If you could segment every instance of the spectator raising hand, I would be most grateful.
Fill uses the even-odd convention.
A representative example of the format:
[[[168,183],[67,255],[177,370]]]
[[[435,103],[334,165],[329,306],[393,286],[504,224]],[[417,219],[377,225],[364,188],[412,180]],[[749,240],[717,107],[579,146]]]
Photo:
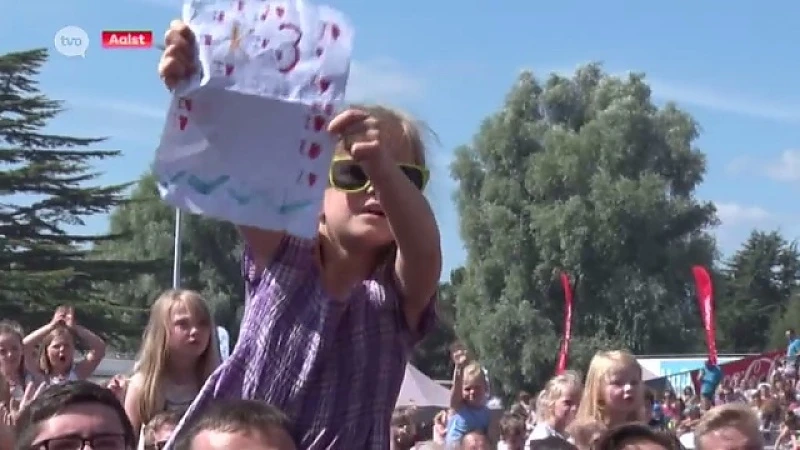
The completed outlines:
[[[14,445],[14,434],[11,413],[7,407],[3,405],[4,406],[0,406],[0,448],[5,449],[11,449]]]

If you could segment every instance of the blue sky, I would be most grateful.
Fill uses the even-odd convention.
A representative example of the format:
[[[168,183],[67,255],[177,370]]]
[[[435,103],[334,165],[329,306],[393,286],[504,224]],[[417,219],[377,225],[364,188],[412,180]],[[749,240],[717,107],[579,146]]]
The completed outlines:
[[[800,69],[798,54],[800,3],[777,0],[768,9],[754,2],[635,2],[619,0],[542,2],[506,0],[506,10],[478,0],[407,0],[403,2],[329,0],[329,4],[349,14],[356,28],[356,47],[349,91],[350,99],[377,101],[400,107],[428,122],[438,132],[442,146],[432,149],[434,178],[430,194],[443,234],[446,267],[442,277],[464,260],[447,167],[454,147],[470,142],[482,119],[498,109],[519,72],[530,68],[541,77],[552,71],[570,71],[586,61],[603,61],[610,72],[646,71],[658,101],[673,100],[691,112],[704,128],[698,146],[708,154],[709,171],[698,195],[717,203],[723,224],[716,232],[724,252],[733,251],[753,227],[782,230],[790,239],[800,237],[800,204],[796,201],[800,179],[800,91],[796,82]],[[93,40],[85,59],[65,57],[54,52],[41,80],[45,93],[66,101],[71,110],[53,124],[54,130],[91,136],[110,136],[108,147],[122,150],[125,156],[103,165],[104,181],[116,182],[134,179],[148,167],[159,138],[168,97],[156,74],[158,50],[105,50],[98,46],[102,29],[153,29],[159,40],[171,19],[179,16],[180,0],[71,0],[65,1],[27,0],[6,8],[0,22],[0,52],[39,47],[53,48],[54,32],[66,25],[83,27]],[[87,225],[91,231],[104,231],[106,218],[95,218]]]

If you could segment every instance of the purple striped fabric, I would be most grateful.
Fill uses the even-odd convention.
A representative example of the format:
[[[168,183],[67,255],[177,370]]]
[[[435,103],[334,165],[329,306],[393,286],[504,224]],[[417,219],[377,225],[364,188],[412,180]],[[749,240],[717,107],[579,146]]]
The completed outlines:
[[[410,350],[422,334],[409,331],[399,304],[392,273],[385,267],[356,287],[347,302],[335,302],[323,293],[319,268],[315,256],[317,242],[287,237],[279,247],[274,261],[261,277],[256,273],[246,251],[243,264],[248,302],[241,326],[239,340],[232,354],[209,379],[187,413],[175,434],[211,401],[217,398],[239,398],[264,400],[282,409],[291,419],[290,432],[301,450],[336,449],[385,450],[390,448],[390,418],[398,396]],[[435,319],[435,305],[432,301],[420,330],[429,330]]]

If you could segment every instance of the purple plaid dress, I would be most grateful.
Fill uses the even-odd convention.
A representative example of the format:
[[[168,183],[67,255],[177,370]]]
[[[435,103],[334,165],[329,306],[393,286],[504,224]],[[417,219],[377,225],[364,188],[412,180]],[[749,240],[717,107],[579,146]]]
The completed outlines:
[[[391,272],[386,265],[355,288],[346,302],[336,302],[322,291],[321,274],[316,255],[318,241],[286,237],[280,245],[273,261],[262,275],[257,273],[246,250],[243,263],[247,301],[238,342],[232,354],[209,379],[191,406],[175,434],[211,401],[218,398],[239,398],[263,400],[283,410],[291,420],[290,431],[300,450],[336,449],[385,450],[390,449],[390,420],[401,386],[409,353],[413,346],[433,322],[435,306],[432,301],[418,332],[408,330]]]

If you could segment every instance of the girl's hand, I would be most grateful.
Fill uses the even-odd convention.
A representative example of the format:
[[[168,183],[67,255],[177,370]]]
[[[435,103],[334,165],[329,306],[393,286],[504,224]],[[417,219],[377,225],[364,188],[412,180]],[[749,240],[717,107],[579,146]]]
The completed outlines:
[[[115,396],[119,399],[121,403],[124,402],[126,392],[129,381],[129,379],[123,375],[116,375],[108,382],[106,387],[113,392]]]
[[[194,62],[195,50],[195,40],[194,35],[188,26],[178,19],[171,22],[169,30],[165,33],[165,49],[158,66],[159,75],[164,82],[168,89],[173,90],[180,82],[189,78],[196,70]]]
[[[64,322],[65,325],[70,328],[74,328],[76,325],[75,315],[74,308],[70,307],[66,307],[65,309]]]
[[[0,429],[4,426],[8,427],[12,427],[14,425],[13,420],[13,416],[10,410],[5,404],[0,407]]]
[[[331,121],[328,127],[329,132],[340,137],[347,152],[351,155],[354,160],[369,167],[376,167],[388,161],[392,162],[392,157],[385,147],[386,142],[382,142],[381,129],[381,123],[379,119],[363,111],[355,109],[350,109],[339,114]]]
[[[28,382],[22,397],[17,407],[16,411],[12,412],[14,419],[34,400],[42,393],[47,386],[47,384],[43,382],[37,384],[33,382]]]
[[[50,322],[50,325],[53,326],[64,325],[66,321],[66,317],[68,308],[65,306],[58,306],[55,311],[53,317]]]
[[[457,368],[461,368],[465,367],[469,362],[467,351],[464,349],[456,349],[452,354],[452,359]]]

